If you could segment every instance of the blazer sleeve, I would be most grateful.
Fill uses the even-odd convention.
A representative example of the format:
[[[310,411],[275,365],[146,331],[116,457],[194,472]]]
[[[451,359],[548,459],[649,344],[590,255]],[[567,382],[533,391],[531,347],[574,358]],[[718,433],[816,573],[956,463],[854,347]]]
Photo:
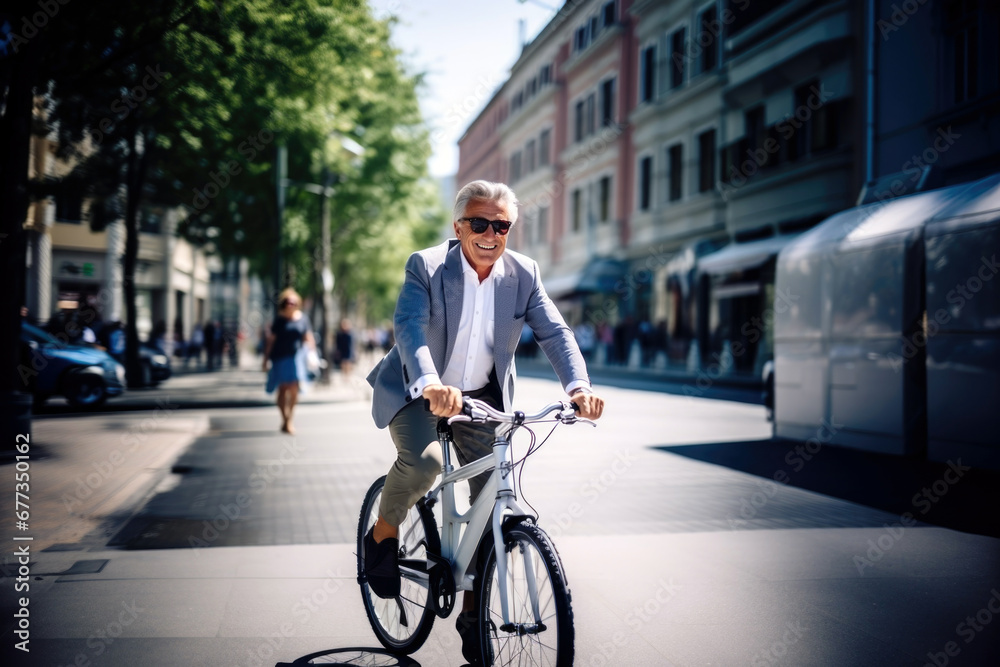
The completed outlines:
[[[413,253],[406,263],[404,283],[398,298],[394,318],[394,332],[402,366],[404,386],[408,393],[414,381],[423,376],[437,372],[427,340],[431,308],[431,281],[424,258],[418,253]]]
[[[573,332],[565,322],[560,312],[544,290],[537,262],[531,261],[532,280],[528,303],[525,315],[525,323],[532,328],[536,339],[555,371],[564,389],[574,384],[590,387],[590,381],[585,362]]]

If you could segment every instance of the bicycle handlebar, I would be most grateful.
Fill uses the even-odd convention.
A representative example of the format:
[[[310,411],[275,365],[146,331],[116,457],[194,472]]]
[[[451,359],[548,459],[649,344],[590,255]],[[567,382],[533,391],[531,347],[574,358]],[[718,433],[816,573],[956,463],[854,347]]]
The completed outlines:
[[[466,397],[463,400],[462,412],[448,419],[449,424],[460,421],[465,422],[493,422],[519,425],[541,421],[554,412],[559,412],[557,419],[563,423],[571,423],[582,422],[597,426],[593,421],[578,417],[579,406],[575,403],[570,401],[558,401],[545,406],[541,411],[530,415],[520,411],[508,413],[499,410],[480,400]]]

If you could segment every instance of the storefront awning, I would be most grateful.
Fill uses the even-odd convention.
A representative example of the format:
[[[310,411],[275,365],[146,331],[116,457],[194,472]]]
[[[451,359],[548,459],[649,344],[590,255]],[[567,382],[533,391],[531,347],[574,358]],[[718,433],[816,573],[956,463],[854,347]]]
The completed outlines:
[[[565,298],[579,294],[600,293],[614,293],[617,284],[624,279],[627,271],[627,264],[622,261],[609,258],[593,258],[582,270],[544,280],[545,290],[551,298]]]
[[[582,270],[571,273],[543,279],[544,286],[547,293],[550,298],[559,298],[572,292],[579,283],[582,274]]]
[[[720,250],[699,259],[698,264],[699,271],[703,273],[718,275],[756,268],[775,256],[789,243],[799,235],[780,235],[772,237],[744,243],[738,243],[729,245]]]

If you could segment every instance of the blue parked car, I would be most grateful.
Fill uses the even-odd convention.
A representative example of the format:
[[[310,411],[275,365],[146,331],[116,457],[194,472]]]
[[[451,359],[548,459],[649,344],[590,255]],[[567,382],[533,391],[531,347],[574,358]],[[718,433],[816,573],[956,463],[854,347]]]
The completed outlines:
[[[51,395],[63,395],[74,407],[93,408],[101,405],[109,398],[124,393],[125,372],[123,366],[104,351],[90,347],[66,344],[36,326],[22,322],[21,341],[27,347],[22,375],[34,396],[35,405],[43,404]]]

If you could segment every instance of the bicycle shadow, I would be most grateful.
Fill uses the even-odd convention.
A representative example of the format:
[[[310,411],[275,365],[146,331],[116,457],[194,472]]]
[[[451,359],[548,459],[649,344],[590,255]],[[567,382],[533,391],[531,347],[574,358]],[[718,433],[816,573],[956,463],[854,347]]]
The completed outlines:
[[[355,647],[326,650],[312,653],[296,659],[292,663],[282,662],[276,663],[275,667],[292,667],[305,665],[360,666],[383,667],[422,667],[419,663],[408,656],[393,654],[382,648]]]
[[[385,667],[421,667],[420,663],[408,656],[393,654],[382,648],[353,647],[349,648],[333,649],[312,653],[301,657],[290,663],[282,662],[276,663],[275,667],[292,667],[304,665],[358,666]],[[460,667],[473,667],[464,662]]]

